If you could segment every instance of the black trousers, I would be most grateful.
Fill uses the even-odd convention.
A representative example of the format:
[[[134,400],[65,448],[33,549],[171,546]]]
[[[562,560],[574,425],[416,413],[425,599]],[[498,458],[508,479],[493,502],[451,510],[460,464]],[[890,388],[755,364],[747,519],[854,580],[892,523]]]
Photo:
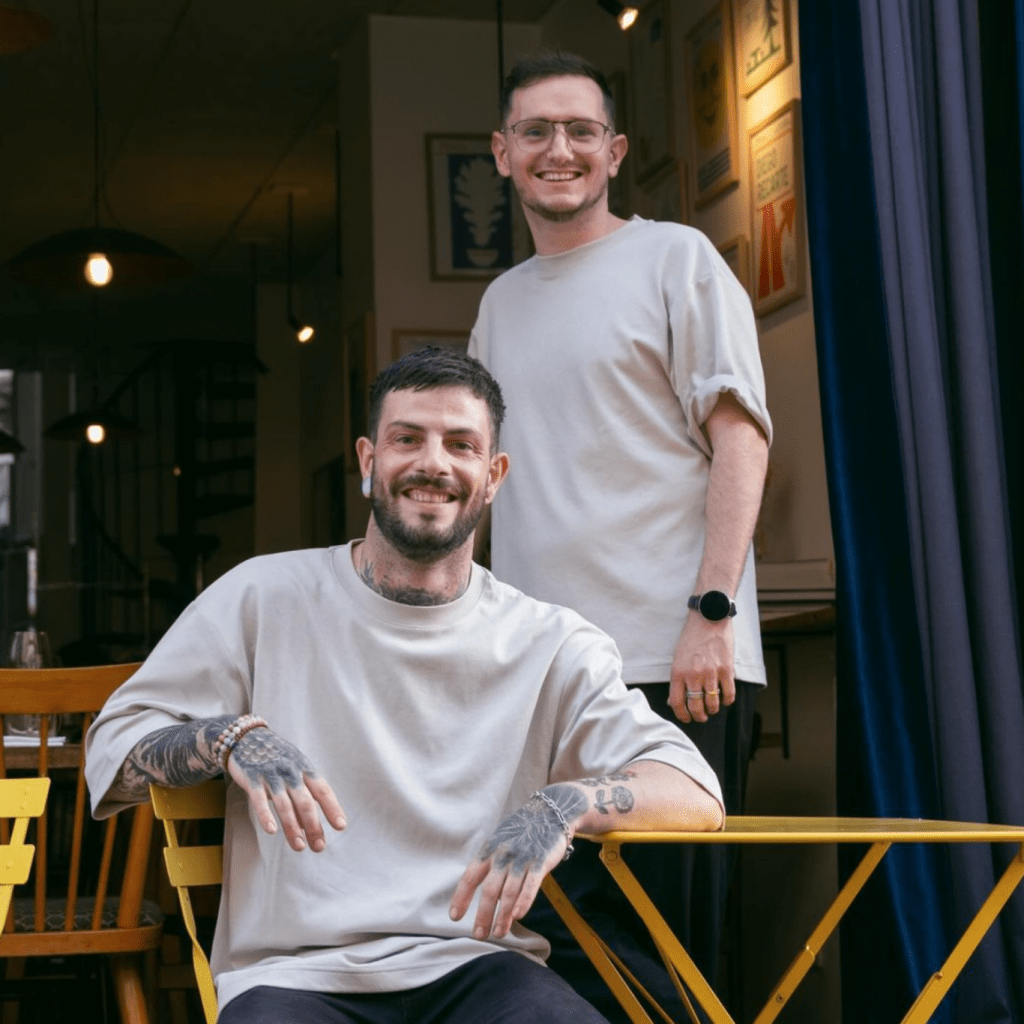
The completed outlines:
[[[714,987],[717,979],[719,952],[735,852],[731,846],[695,844],[635,845],[623,847],[624,859],[706,979]],[[583,916],[660,1003],[679,1020],[689,1019],[646,929],[598,858],[599,846],[581,840],[571,859],[555,869],[553,876]],[[709,762],[721,784],[728,814],[742,813],[758,685],[737,681],[737,701],[705,723],[680,723],[667,703],[669,683],[639,685],[653,709],[687,734]],[[547,963],[614,1024],[629,1024],[628,1018],[542,893],[522,923],[551,941],[553,951]]]
[[[350,994],[312,992],[261,985],[249,990],[229,1002],[219,1013],[218,1024],[607,1024],[604,1018],[553,972],[519,953],[504,951],[480,956],[432,983],[400,992]]]

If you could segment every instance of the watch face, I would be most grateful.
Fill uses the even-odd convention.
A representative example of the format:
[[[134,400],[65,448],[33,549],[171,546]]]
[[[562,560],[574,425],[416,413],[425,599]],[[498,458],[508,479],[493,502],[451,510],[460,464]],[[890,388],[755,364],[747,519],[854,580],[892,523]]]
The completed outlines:
[[[699,611],[704,618],[710,621],[720,621],[729,615],[731,604],[729,597],[724,592],[712,590],[707,592],[701,596],[699,604]]]

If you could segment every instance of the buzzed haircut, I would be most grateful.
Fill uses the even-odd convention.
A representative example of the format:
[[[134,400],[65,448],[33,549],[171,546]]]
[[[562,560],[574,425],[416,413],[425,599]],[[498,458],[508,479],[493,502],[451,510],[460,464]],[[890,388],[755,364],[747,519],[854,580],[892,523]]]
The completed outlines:
[[[491,453],[497,451],[499,436],[505,413],[505,405],[500,387],[497,382],[481,362],[458,349],[436,346],[425,346],[409,353],[387,366],[378,374],[371,387],[369,410],[369,436],[375,443],[384,399],[388,393],[403,390],[422,391],[445,387],[462,387],[487,404],[491,423]]]
[[[516,90],[553,77],[576,76],[588,78],[596,83],[602,92],[603,102],[609,125],[614,127],[615,103],[607,78],[599,68],[577,54],[561,50],[547,50],[534,54],[520,57],[505,78],[499,97],[499,123],[503,128],[511,110],[513,94]]]

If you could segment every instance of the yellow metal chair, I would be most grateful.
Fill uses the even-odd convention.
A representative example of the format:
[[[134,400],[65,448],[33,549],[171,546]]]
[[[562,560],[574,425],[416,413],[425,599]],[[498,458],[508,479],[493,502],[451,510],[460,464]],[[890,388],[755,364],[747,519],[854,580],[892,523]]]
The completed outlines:
[[[168,878],[177,891],[183,920],[192,943],[193,963],[203,1011],[207,1024],[215,1024],[217,1013],[216,992],[207,956],[199,938],[190,888],[221,885],[223,845],[195,845],[186,840],[186,827],[193,822],[223,818],[225,811],[225,782],[219,778],[193,787],[173,789],[151,785],[150,791],[155,817],[164,824],[166,840],[164,855]]]
[[[689,996],[701,1005],[713,1024],[735,1024],[622,858],[621,847],[628,843],[838,844],[843,843],[868,844],[868,850],[771,993],[753,1024],[769,1024],[778,1017],[853,901],[894,843],[1014,843],[1019,850],[942,966],[928,979],[901,1024],[927,1024],[968,960],[1024,876],[1024,827],[922,820],[795,817],[737,816],[728,819],[725,830],[716,833],[614,832],[598,836],[580,836],[601,844],[601,858],[615,881],[646,924],[693,1021],[697,1020]],[[666,1013],[636,982],[549,876],[543,885],[549,899],[635,1024],[651,1024],[652,1020],[638,994],[662,1020],[671,1021]]]
[[[25,883],[29,877],[36,846],[25,843],[29,822],[43,814],[50,785],[49,779],[0,779],[0,922],[6,922],[9,910],[14,886]],[[9,820],[13,818],[13,831]]]
[[[48,744],[56,720],[64,716],[80,716],[83,733],[110,694],[138,668],[138,664],[83,668],[33,669],[0,669],[0,729],[5,715],[40,715],[40,742],[30,747],[0,747],[0,779],[12,772],[33,776],[48,786],[52,774],[54,783],[45,812],[36,823],[35,840],[37,851],[33,896],[14,899],[0,938],[0,957],[9,959],[7,978],[17,978],[24,970],[24,958],[107,955],[123,1024],[147,1024],[149,1017],[143,974],[144,954],[150,954],[152,968],[161,939],[162,915],[157,906],[143,899],[153,827],[152,811],[148,803],[95,826],[88,817],[83,743]]]

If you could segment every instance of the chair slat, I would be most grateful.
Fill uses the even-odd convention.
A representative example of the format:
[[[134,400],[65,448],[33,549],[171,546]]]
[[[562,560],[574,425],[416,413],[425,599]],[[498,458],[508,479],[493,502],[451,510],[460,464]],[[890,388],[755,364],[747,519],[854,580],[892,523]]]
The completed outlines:
[[[220,884],[222,879],[223,853],[221,846],[164,848],[164,856],[169,880],[173,886],[199,886]]]

